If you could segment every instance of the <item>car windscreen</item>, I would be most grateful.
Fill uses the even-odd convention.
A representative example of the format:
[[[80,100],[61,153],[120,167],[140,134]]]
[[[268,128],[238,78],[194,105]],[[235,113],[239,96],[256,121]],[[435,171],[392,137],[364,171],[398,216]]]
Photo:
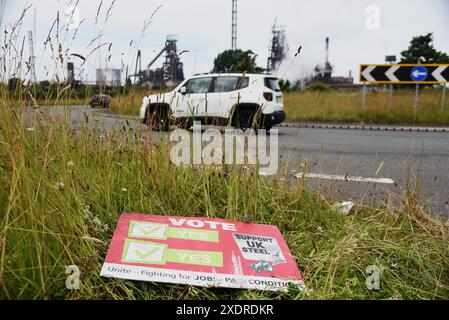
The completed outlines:
[[[265,78],[265,86],[270,89],[278,92],[282,90],[281,89],[279,85],[278,79],[274,78]]]

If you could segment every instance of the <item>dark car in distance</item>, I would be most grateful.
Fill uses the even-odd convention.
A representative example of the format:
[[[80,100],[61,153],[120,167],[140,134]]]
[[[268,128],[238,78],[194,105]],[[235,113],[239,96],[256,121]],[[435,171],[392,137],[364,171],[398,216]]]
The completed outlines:
[[[96,95],[92,97],[89,104],[93,108],[100,106],[104,108],[108,108],[112,99],[112,97],[108,95],[102,94],[96,94]]]

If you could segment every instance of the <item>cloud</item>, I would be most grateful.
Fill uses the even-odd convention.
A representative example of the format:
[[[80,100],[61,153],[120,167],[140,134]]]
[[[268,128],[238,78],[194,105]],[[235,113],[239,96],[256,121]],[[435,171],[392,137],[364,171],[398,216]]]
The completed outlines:
[[[279,0],[275,2],[267,0],[238,0],[238,46],[243,49],[250,49],[258,54],[258,65],[266,66],[271,27],[276,18],[277,23],[286,27],[288,44],[292,51],[278,73],[293,80],[312,70],[314,65],[324,62],[324,38],[331,37],[330,60],[335,67],[335,75],[347,75],[350,70],[357,75],[359,63],[382,63],[386,54],[398,54],[406,48],[412,37],[429,32],[434,32],[436,49],[449,52],[449,3],[444,0],[423,1],[419,0],[317,0],[313,1],[299,0]],[[95,26],[96,14],[101,0],[90,1],[79,0],[79,15],[84,21],[75,40],[71,42],[70,34],[62,41],[64,48],[71,46],[70,51],[86,56],[92,48],[86,47],[99,33],[103,34],[96,43],[113,42],[111,53],[107,52],[107,46],[91,56],[83,74],[94,81],[94,69],[100,65],[121,68],[122,62],[133,70],[138,46],[142,51],[143,65],[147,64],[163,46],[166,36],[173,33],[178,36],[180,50],[191,50],[182,56],[187,76],[194,71],[194,51],[197,56],[197,72],[211,71],[214,57],[221,51],[231,46],[231,0],[116,0],[109,20],[105,22],[106,12],[113,0],[104,0]],[[58,10],[62,13],[68,4],[78,2],[74,0],[37,0],[27,2],[33,6],[23,23],[22,34],[34,29],[34,11],[36,15],[36,51],[39,78],[45,78],[45,69],[50,69],[52,59],[49,50],[43,51],[43,44]],[[27,1],[19,0],[7,3],[4,20],[8,25],[16,20]],[[379,7],[379,29],[371,30],[366,27],[367,7],[372,5]],[[144,23],[161,4],[162,6],[155,16],[145,37],[140,37]],[[304,46],[301,55],[293,62],[294,50],[300,45]],[[106,61],[111,54],[110,61]]]

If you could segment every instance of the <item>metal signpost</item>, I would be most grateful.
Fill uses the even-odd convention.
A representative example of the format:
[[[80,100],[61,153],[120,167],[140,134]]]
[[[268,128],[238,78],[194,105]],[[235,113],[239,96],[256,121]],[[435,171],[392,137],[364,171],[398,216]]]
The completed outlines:
[[[445,103],[446,87],[446,85],[443,86],[441,101],[441,105],[440,112],[442,113],[444,111]]]
[[[387,106],[388,112],[390,112],[392,108],[392,104],[394,87],[393,84],[390,84],[389,86],[388,101]],[[394,64],[396,61],[396,56],[394,55],[387,55],[385,59],[385,62],[390,64]]]
[[[364,82],[362,88],[361,104],[361,108],[362,112],[365,111],[366,97],[366,85]]]

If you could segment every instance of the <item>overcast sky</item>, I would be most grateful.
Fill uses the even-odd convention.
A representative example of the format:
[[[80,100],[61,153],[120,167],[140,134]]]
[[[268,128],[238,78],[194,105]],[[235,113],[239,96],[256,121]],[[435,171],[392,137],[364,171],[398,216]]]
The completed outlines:
[[[271,27],[276,19],[278,25],[285,26],[287,39],[290,50],[289,56],[280,68],[278,76],[294,79],[311,72],[315,65],[324,62],[325,56],[324,45],[325,37],[330,37],[330,60],[336,69],[334,75],[346,76],[350,70],[357,76],[360,63],[383,63],[386,54],[397,55],[406,48],[413,36],[434,32],[435,48],[449,53],[449,0],[279,0],[275,1],[261,0],[238,0],[238,48],[251,49],[259,56],[257,61],[260,66],[266,66]],[[220,52],[231,47],[231,0],[116,0],[111,10],[112,0],[103,0],[95,25],[100,0],[79,0],[78,9],[73,16],[72,26],[85,19],[81,24],[75,40],[71,41],[74,31],[70,29],[66,36],[61,35],[63,50],[69,49],[68,53],[77,53],[86,56],[99,44],[98,40],[88,48],[89,43],[101,33],[101,43],[112,42],[111,53],[106,46],[92,54],[84,68],[83,77],[95,80],[95,68],[99,66],[117,68],[135,63],[135,57],[138,47],[142,50],[144,66],[149,63],[163,46],[166,36],[170,34],[178,35],[178,49],[191,51],[181,55],[186,76],[195,72],[206,72],[211,71],[214,57]],[[44,51],[44,42],[59,10],[63,26],[71,17],[63,15],[71,3],[76,4],[78,0],[7,0],[1,29],[9,29],[18,20],[24,7],[31,5],[21,25],[21,39],[31,30],[36,30],[35,38],[36,42],[35,53],[39,79],[50,77],[54,72],[49,46]],[[141,37],[144,24],[159,6],[145,34]],[[303,49],[299,57],[293,61],[294,53],[300,44]],[[81,62],[78,58],[71,58],[78,68]],[[108,9],[110,16],[105,23]],[[24,53],[29,54],[27,44]],[[154,66],[162,66],[162,60]],[[377,8],[379,20],[377,24]]]

